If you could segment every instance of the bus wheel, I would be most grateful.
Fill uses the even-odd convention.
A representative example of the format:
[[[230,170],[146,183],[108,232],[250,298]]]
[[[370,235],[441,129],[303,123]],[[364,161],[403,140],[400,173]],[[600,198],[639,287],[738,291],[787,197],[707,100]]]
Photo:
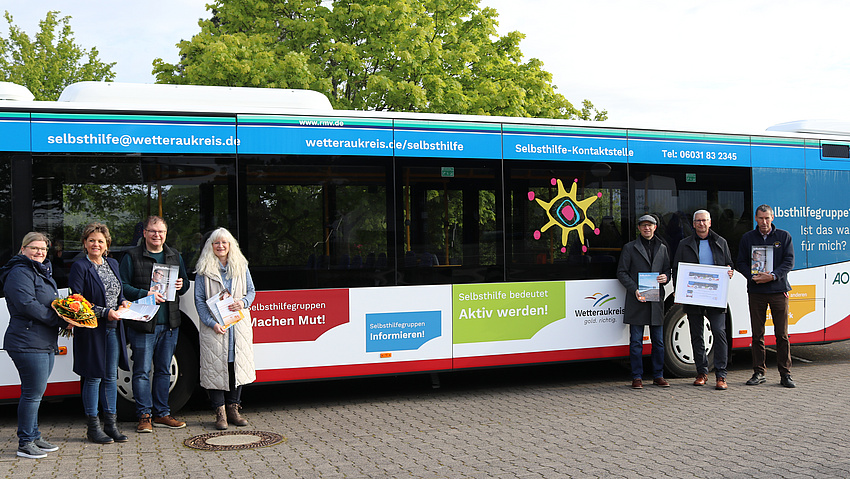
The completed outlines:
[[[688,318],[681,305],[676,304],[665,314],[664,328],[665,367],[671,377],[696,377],[696,370],[691,342]],[[708,320],[704,318],[704,330],[703,334],[709,367],[711,370],[713,363],[713,347],[714,340]]]
[[[199,354],[193,342],[187,337],[180,335],[170,366],[169,397],[169,405],[172,415],[180,410],[189,400],[192,394],[199,383]],[[132,386],[132,367],[133,361],[132,352],[128,344],[129,370],[125,370],[119,367],[117,380],[118,398],[117,407],[119,419],[123,421],[133,421],[137,419],[135,403]]]

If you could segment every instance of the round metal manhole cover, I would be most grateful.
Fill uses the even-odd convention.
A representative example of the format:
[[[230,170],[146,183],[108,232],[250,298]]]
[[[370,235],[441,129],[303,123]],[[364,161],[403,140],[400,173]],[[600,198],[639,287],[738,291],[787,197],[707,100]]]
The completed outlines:
[[[191,448],[210,451],[220,451],[237,450],[264,447],[274,445],[284,441],[286,439],[281,435],[276,433],[261,431],[223,431],[195,436],[185,440],[184,445]]]

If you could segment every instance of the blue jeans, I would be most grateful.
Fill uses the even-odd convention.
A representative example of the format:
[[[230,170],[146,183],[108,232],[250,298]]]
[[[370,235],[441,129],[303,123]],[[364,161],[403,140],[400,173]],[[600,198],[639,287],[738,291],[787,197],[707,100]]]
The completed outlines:
[[[21,396],[19,400],[17,411],[18,424],[17,435],[19,439],[19,447],[42,437],[38,428],[38,412],[42,397],[46,389],[48,378],[54,366],[54,352],[22,352],[8,351],[8,354],[13,361],[19,374],[21,385]]]
[[[633,379],[641,378],[643,374],[643,341],[644,325],[630,325],[630,359]],[[664,356],[663,331],[663,326],[650,326],[649,327],[652,346],[651,356],[654,378],[659,378],[663,377]]]
[[[95,378],[83,377],[81,392],[84,411],[87,416],[96,416],[98,412],[98,397],[101,405],[105,414],[116,414],[117,388],[117,375],[119,351],[119,341],[116,328],[106,328],[106,337],[105,378]]]
[[[157,324],[154,332],[149,334],[128,329],[128,338],[131,346],[133,363],[132,384],[138,418],[153,412],[153,417],[161,417],[170,415],[170,408],[168,404],[168,399],[170,380],[170,367],[174,351],[177,343],[179,328],[172,329],[166,324]]]
[[[714,365],[716,378],[726,378],[727,374],[728,348],[725,326],[725,312],[716,308],[701,308],[701,312],[697,314],[688,314],[688,318],[694,359],[698,374],[708,374],[708,366],[703,334],[704,330],[704,323],[703,316],[708,319],[714,340]]]

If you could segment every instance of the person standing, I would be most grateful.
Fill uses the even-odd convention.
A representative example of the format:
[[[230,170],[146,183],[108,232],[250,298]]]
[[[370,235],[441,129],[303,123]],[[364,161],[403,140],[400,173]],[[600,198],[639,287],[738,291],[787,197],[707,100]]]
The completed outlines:
[[[30,232],[24,236],[19,254],[11,258],[0,270],[0,276],[10,318],[4,337],[3,348],[12,360],[19,374],[21,389],[17,410],[17,429],[18,443],[17,456],[34,459],[45,458],[48,452],[58,451],[58,447],[43,439],[38,427],[38,410],[54,365],[55,354],[58,350],[57,340],[60,329],[69,325],[51,308],[52,301],[59,298],[56,284],[52,277],[51,264],[47,257],[50,241],[44,233]]]
[[[118,261],[107,257],[111,243],[111,236],[105,224],[91,223],[84,228],[81,240],[86,256],[78,260],[72,265],[69,276],[69,287],[71,291],[81,294],[92,304],[92,309],[98,319],[98,326],[94,328],[76,328],[73,340],[74,372],[82,378],[81,393],[83,406],[87,419],[87,438],[92,442],[100,444],[128,441],[128,437],[120,432],[117,426],[117,372],[120,358],[124,368],[127,369],[126,344],[124,329],[120,321],[118,308],[130,306],[123,296]],[[103,426],[102,430],[98,416],[99,402],[103,412]]]
[[[166,301],[164,295],[153,290],[151,283],[153,267],[157,263],[179,266],[179,273],[175,283],[179,295],[185,294],[189,287],[188,276],[180,253],[166,245],[167,224],[160,216],[150,216],[145,222],[143,234],[144,241],[127,251],[120,265],[120,271],[124,296],[129,300],[134,301],[153,294],[160,307],[155,317],[150,322],[128,322],[128,338],[133,357],[132,385],[139,422],[136,431],[140,433],[153,433],[153,427],[183,428],[187,424],[172,417],[168,401],[170,378],[170,365],[177,342],[181,317],[178,298],[173,301]]]
[[[203,325],[200,329],[200,374],[201,386],[207,390],[216,415],[216,428],[220,430],[228,429],[228,422],[238,426],[245,426],[249,423],[240,415],[242,386],[256,380],[253,350],[253,331],[250,315],[225,329],[225,323],[214,316],[207,303],[208,299],[218,295],[223,291],[228,291],[234,300],[228,310],[235,312],[243,310],[248,314],[255,295],[255,290],[246,259],[242,253],[236,240],[226,228],[217,228],[210,236],[203,247],[197,263],[194,296],[197,311]]]
[[[714,339],[714,361],[716,385],[715,389],[725,391],[728,387],[726,379],[727,375],[728,345],[726,333],[726,308],[709,307],[685,304],[682,309],[687,314],[690,328],[691,341],[697,373],[694,385],[699,386],[705,385],[708,379],[708,365],[704,339],[704,318],[708,319]],[[693,225],[695,233],[681,241],[678,246],[673,263],[673,278],[677,277],[679,262],[723,266],[729,266],[728,276],[731,280],[734,274],[734,264],[726,240],[711,229],[711,218],[708,210],[697,210],[693,216]]]
[[[632,387],[636,389],[642,388],[643,363],[643,335],[645,326],[649,326],[652,347],[651,354],[654,378],[653,384],[663,387],[669,387],[669,383],[663,378],[664,355],[663,332],[663,293],[660,301],[646,301],[638,287],[639,273],[658,272],[656,279],[660,286],[666,284],[670,277],[670,260],[667,247],[655,234],[658,222],[654,216],[647,214],[640,217],[638,221],[640,236],[623,247],[617,271],[617,277],[626,290],[624,322],[629,325],[630,335],[630,359],[633,379]]]
[[[764,340],[767,308],[770,307],[776,341],[777,366],[781,377],[780,384],[788,388],[797,387],[790,374],[791,362],[790,343],[788,333],[788,292],[791,288],[786,275],[794,268],[794,252],[791,235],[787,231],[776,228],[772,223],[774,216],[772,206],[764,204],[757,207],[755,215],[756,227],[742,236],[736,262],[736,269],[747,278],[747,285],[752,335],[752,353],[754,374],[745,384],[756,385],[766,382],[765,345]],[[754,246],[766,247],[767,254],[765,261],[768,265],[772,264],[772,271],[753,273],[751,261]]]

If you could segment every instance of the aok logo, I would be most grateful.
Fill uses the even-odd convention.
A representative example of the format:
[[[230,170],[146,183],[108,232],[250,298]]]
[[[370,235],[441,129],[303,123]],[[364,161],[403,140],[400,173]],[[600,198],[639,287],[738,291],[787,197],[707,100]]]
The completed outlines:
[[[832,284],[842,284],[846,285],[846,284],[850,283],[850,273],[846,272],[837,272],[833,280]]]
[[[568,194],[560,180],[552,178],[550,184],[558,186],[558,193],[551,201],[547,202],[535,197],[535,192],[528,192],[529,201],[535,200],[545,210],[549,220],[540,230],[534,231],[533,236],[535,240],[541,239],[541,234],[553,226],[561,227],[561,241],[562,245],[561,252],[565,253],[570,232],[574,231],[578,233],[583,252],[588,252],[585,244],[583,226],[588,225],[597,236],[601,232],[587,216],[587,210],[596,200],[602,196],[601,192],[591,197],[579,201],[576,197],[576,191],[578,179],[575,179]]]

